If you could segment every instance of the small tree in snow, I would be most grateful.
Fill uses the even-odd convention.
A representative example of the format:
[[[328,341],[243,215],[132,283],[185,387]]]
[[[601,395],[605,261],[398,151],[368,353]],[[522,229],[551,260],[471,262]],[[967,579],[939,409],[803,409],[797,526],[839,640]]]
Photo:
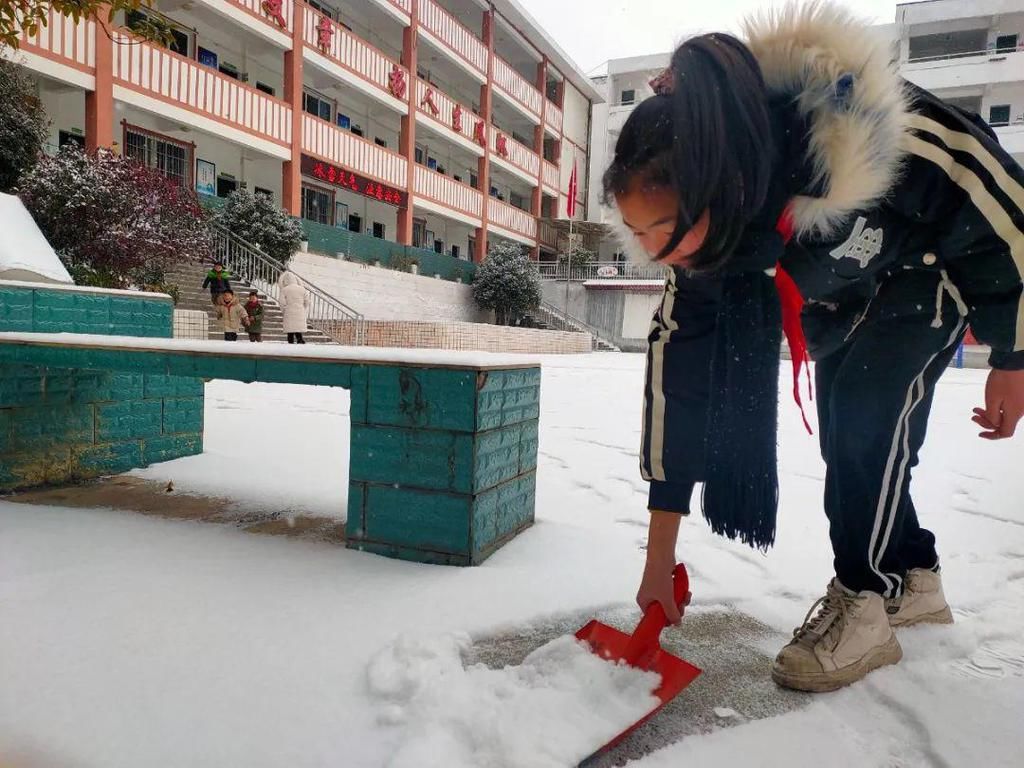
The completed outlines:
[[[102,150],[92,156],[67,145],[56,157],[44,158],[20,181],[17,193],[77,283],[114,288],[162,286],[164,270],[175,263],[193,263],[208,259],[211,253],[209,233],[204,212],[193,192],[136,161]]]
[[[47,138],[48,122],[32,82],[21,67],[5,59],[0,58],[0,145],[0,192],[7,192],[13,189],[22,173],[30,168],[41,154]]]
[[[530,261],[523,247],[509,242],[501,242],[492,246],[487,257],[478,270],[473,284],[474,298],[479,308],[495,311],[497,324],[506,325],[515,323],[526,313],[537,308],[541,300],[541,286],[538,272]]]
[[[283,210],[277,207],[270,196],[258,193],[254,194],[246,190],[236,190],[229,195],[224,206],[215,216],[215,221],[235,235],[259,247],[273,258],[286,264],[298,247],[303,235],[301,225]]]

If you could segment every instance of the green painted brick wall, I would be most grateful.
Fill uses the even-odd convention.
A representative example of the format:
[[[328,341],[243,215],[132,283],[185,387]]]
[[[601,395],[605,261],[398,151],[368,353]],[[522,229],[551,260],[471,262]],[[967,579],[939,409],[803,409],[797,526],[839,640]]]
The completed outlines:
[[[48,367],[45,350],[29,350],[17,358],[27,363],[0,364],[0,490],[65,483],[126,470],[202,452],[203,381],[195,378],[137,373],[115,373],[83,367]],[[134,296],[16,286],[0,286],[0,331],[61,332],[169,338],[172,334],[173,306],[169,300],[145,294]],[[105,365],[121,353],[114,351],[86,352],[64,360],[80,365]]]

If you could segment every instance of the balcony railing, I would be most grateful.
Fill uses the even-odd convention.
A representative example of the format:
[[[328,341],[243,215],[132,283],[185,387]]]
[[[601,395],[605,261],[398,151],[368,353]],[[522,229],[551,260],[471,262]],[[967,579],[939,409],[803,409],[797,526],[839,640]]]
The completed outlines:
[[[543,163],[542,177],[543,183],[555,190],[559,190],[560,180],[560,175],[559,168],[546,160]]]
[[[20,43],[21,49],[89,73],[95,69],[95,21],[83,19],[76,24],[74,20],[49,8],[46,26],[40,26],[35,35],[29,35],[22,31],[20,35]]]
[[[541,92],[532,85],[509,64],[495,54],[493,65],[494,82],[507,96],[516,101],[539,120],[543,103]]]
[[[537,219],[529,213],[495,198],[491,197],[488,204],[488,216],[491,222],[496,225],[531,239],[535,240],[537,236]]]
[[[417,101],[419,112],[432,118],[467,139],[475,142],[476,125],[483,122],[481,118],[475,114],[467,106],[459,105],[459,113],[458,128],[456,128],[455,111],[457,103],[437,88],[418,78],[417,83]]]
[[[390,4],[394,6],[405,12],[407,14],[411,14],[412,8],[411,0],[389,0]]]
[[[404,82],[408,83],[408,71],[398,63],[339,24],[304,5],[303,39],[308,47],[326,56],[341,67],[358,75],[372,83],[382,91],[390,93],[389,83],[393,71],[401,71]],[[332,32],[326,42],[325,48],[321,48],[318,26],[325,17]]]
[[[505,160],[528,174],[533,178],[537,177],[540,171],[540,157],[531,150],[513,139],[510,135],[498,129],[492,125],[490,129],[490,148],[492,153]]]
[[[282,0],[280,14],[286,25],[282,27],[278,19],[271,17],[264,9],[263,0],[226,0],[229,4],[241,7],[252,15],[261,19],[275,28],[285,30],[289,32],[293,31],[294,17],[294,0]]]
[[[941,62],[974,57],[989,57],[1004,56],[1019,52],[1024,51],[1024,44],[1020,44],[1014,48],[996,48],[994,47],[983,50],[968,51],[960,52],[952,52],[931,56],[908,58],[906,63],[911,64]]]
[[[561,134],[563,126],[563,113],[560,108],[550,101],[546,101],[544,118],[547,125],[557,133]]]
[[[136,39],[123,30],[113,33],[113,67],[115,84],[146,95],[166,103],[285,146],[291,143],[291,109],[288,104],[214,70],[156,45]]]
[[[631,262],[615,261],[600,262],[596,261],[583,264],[573,264],[570,270],[565,260],[546,262],[535,262],[541,279],[565,281],[567,277],[572,281],[584,281],[606,279],[663,280],[668,276],[665,267],[655,264],[639,264]]]
[[[454,17],[432,0],[419,0],[419,15],[422,26],[454,51],[481,75],[486,75],[488,53],[487,46],[467,28],[457,21]]]
[[[458,182],[451,178],[417,164],[414,168],[414,187],[416,195],[477,218],[481,217],[482,209],[482,193],[466,184]]]
[[[344,167],[399,188],[405,188],[407,184],[407,163],[406,158],[313,116],[304,114],[302,124],[302,149]]]

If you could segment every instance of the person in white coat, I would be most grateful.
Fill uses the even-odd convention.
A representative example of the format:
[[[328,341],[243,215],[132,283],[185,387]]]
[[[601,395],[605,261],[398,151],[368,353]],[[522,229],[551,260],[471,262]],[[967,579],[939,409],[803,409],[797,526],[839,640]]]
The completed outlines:
[[[278,301],[283,314],[283,326],[289,344],[297,343],[304,344],[303,334],[307,331],[307,313],[309,302],[309,295],[299,282],[296,276],[290,272],[285,272],[280,279],[280,289]]]

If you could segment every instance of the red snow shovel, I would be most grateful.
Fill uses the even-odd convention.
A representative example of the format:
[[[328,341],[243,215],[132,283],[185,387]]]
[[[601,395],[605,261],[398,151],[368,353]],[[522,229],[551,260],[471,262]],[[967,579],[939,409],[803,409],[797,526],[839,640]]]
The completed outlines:
[[[632,636],[593,619],[575,634],[576,638],[588,643],[593,653],[604,659],[623,663],[641,670],[655,672],[661,676],[661,684],[654,692],[660,703],[646,715],[580,763],[581,767],[599,755],[614,747],[633,731],[648,720],[693,681],[702,672],[699,668],[663,650],[659,641],[661,632],[669,625],[661,603],[654,602],[647,608]],[[678,563],[673,572],[673,599],[681,608],[690,602],[688,575],[684,564]]]

